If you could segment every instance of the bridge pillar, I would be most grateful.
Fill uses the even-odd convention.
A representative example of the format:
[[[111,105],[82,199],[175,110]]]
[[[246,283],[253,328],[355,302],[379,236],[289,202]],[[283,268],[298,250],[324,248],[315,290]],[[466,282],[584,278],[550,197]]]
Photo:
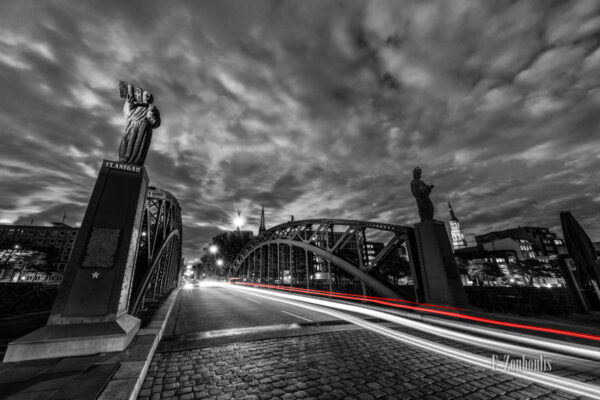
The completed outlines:
[[[148,177],[144,167],[125,163],[104,160],[70,257],[63,280],[46,326],[9,343],[4,362],[83,355],[125,350],[139,329],[140,320],[128,314],[130,292],[136,259],[148,184]]]
[[[440,221],[434,220],[419,223],[415,225],[415,234],[420,264],[420,270],[423,284],[424,302],[433,304],[460,307],[468,305],[466,294],[455,263],[453,254],[444,223]]]

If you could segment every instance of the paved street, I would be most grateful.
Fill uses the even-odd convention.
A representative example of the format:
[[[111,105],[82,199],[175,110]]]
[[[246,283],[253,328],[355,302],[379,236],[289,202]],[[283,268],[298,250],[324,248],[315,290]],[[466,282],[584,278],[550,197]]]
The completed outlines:
[[[331,317],[297,307],[287,305],[274,301],[254,297],[249,295],[239,294],[234,291],[223,288],[213,287],[204,287],[181,291],[179,303],[174,311],[174,317],[169,322],[165,335],[181,335],[204,331],[210,331],[287,324],[313,322],[330,320]]]
[[[174,398],[183,399],[205,398],[224,399],[237,398],[260,399],[276,398],[363,399],[385,398],[394,399],[446,399],[455,398],[492,399],[496,398],[525,399],[530,398],[573,399],[578,397],[497,372],[482,369],[395,341],[379,334],[336,321],[324,315],[265,299],[256,299],[226,288],[202,288],[181,292],[179,305],[170,324],[170,337],[165,337],[153,359],[139,395],[140,399]],[[251,328],[265,327],[259,338]]]

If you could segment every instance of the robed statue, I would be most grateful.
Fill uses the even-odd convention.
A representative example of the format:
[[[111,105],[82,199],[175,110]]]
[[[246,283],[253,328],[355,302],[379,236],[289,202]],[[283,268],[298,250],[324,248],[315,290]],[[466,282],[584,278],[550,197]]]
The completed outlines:
[[[433,220],[434,210],[434,206],[429,196],[434,186],[433,184],[429,185],[421,180],[421,167],[416,167],[413,171],[413,179],[411,182],[411,191],[417,202],[418,212],[422,223],[423,222]]]
[[[149,148],[152,136],[152,130],[160,127],[160,114],[153,101],[153,96],[151,92],[137,88],[130,84],[119,82],[121,95],[125,100],[123,111],[126,121],[125,132],[119,147],[119,161],[139,165],[143,165]]]

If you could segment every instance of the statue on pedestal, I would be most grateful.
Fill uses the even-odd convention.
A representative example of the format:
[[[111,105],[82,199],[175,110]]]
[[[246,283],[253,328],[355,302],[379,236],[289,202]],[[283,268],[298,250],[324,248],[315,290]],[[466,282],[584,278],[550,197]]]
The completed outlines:
[[[158,128],[161,122],[159,111],[153,103],[153,96],[151,92],[137,88],[130,84],[119,81],[121,97],[126,99],[123,110],[126,121],[125,133],[120,144],[119,151],[119,161],[143,166],[150,144],[152,136],[152,130]]]
[[[429,221],[433,220],[434,212],[434,206],[429,196],[434,186],[433,184],[429,185],[421,180],[421,167],[416,167],[413,171],[413,179],[411,182],[411,191],[416,200],[419,214],[421,222]]]

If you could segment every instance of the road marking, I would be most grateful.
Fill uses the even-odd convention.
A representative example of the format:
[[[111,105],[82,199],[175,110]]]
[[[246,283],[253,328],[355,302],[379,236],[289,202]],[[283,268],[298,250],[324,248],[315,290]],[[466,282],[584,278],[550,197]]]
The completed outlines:
[[[309,322],[315,322],[312,320],[298,315],[282,310],[280,311],[282,312],[298,318],[305,320]]]
[[[260,304],[262,304],[262,302],[255,300],[254,300],[250,298],[245,297],[246,299],[254,302]]]
[[[282,330],[298,329],[301,327],[296,323],[291,324],[281,324],[262,326],[243,328],[230,329],[209,331],[203,332],[195,336],[195,338],[214,338],[218,337],[240,335],[244,334],[262,332]]]

